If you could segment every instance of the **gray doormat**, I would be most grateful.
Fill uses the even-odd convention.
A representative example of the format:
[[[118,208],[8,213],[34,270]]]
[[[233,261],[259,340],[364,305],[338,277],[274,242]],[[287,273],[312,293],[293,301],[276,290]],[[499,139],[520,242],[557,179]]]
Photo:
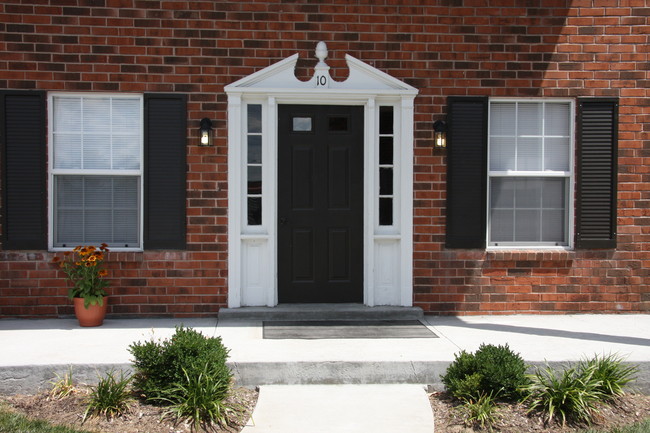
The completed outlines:
[[[348,339],[363,338],[367,339],[388,338],[439,338],[418,320],[360,320],[356,321],[263,321],[263,339]]]

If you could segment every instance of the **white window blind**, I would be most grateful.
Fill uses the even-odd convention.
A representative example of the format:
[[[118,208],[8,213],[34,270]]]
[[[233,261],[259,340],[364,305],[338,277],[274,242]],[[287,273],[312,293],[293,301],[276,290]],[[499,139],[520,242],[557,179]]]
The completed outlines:
[[[98,244],[104,242],[115,248],[140,248],[141,226],[142,104],[140,97],[55,95],[52,99],[52,141],[54,145],[52,160],[53,216],[53,247],[70,247],[82,244]]]
[[[493,246],[513,245],[552,246],[568,244],[569,190],[571,175],[571,104],[567,102],[553,102],[507,101],[509,102],[490,102],[489,183],[488,243]]]

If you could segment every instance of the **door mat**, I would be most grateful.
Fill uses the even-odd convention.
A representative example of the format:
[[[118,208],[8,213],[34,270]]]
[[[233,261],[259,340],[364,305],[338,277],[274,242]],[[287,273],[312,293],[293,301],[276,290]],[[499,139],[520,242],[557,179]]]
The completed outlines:
[[[263,321],[263,339],[352,339],[407,338],[437,338],[439,337],[418,320],[373,320],[339,321]]]

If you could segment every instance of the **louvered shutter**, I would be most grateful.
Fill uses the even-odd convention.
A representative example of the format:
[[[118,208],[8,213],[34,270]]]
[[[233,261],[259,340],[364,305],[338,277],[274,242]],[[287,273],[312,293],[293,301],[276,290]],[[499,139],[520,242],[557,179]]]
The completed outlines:
[[[186,95],[145,94],[145,197],[144,249],[186,249],[186,164],[187,122]]]
[[[3,176],[2,181],[3,199],[2,206],[3,250],[14,250],[47,249],[46,148],[45,126],[46,118],[45,92],[31,92],[7,91],[0,93],[0,139],[2,143]]]
[[[618,99],[583,98],[578,100],[578,129],[576,215],[576,248],[616,248],[617,164],[618,116]]]
[[[449,97],[448,102],[447,199],[446,230],[446,248],[486,248],[486,196],[487,174],[487,139],[488,97]]]

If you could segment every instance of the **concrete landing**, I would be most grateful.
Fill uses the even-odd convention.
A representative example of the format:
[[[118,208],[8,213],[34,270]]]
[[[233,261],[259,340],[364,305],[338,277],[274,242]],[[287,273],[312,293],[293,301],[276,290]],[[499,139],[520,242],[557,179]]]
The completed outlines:
[[[275,307],[256,307],[226,308],[219,311],[219,320],[244,320],[265,321],[276,320],[280,321],[321,320],[416,320],[424,318],[422,308],[414,307],[404,307],[384,306],[370,307],[359,304],[281,304]]]
[[[241,433],[357,433],[361,432],[386,433],[404,432],[415,433],[432,433],[434,429],[434,419],[424,387],[416,385],[273,385],[261,387],[258,402],[251,419]]]

